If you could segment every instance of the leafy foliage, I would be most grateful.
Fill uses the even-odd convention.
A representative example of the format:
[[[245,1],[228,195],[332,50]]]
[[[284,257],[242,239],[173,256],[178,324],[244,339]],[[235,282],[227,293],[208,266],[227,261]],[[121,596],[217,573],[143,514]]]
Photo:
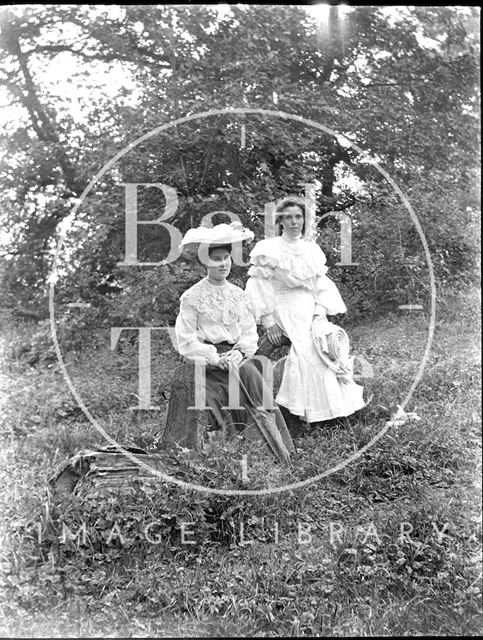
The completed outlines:
[[[124,256],[124,182],[162,182],[176,189],[180,203],[171,223],[182,232],[213,211],[232,210],[262,238],[261,212],[264,204],[290,192],[303,192],[302,183],[319,183],[317,214],[347,211],[353,220],[355,268],[336,266],[338,223],[326,217],[320,221],[322,243],[328,247],[335,279],[346,284],[349,306],[355,314],[428,297],[428,274],[422,245],[407,212],[382,175],[339,138],[294,122],[272,117],[222,115],[182,124],[143,141],[120,159],[96,185],[72,218],[71,210],[91,177],[117,152],[143,134],[186,114],[230,106],[281,110],[319,121],[371,153],[407,194],[427,236],[439,281],[446,286],[474,277],[476,214],[479,196],[474,187],[477,134],[477,50],[476,11],[469,7],[383,8],[370,7],[330,8],[325,18],[315,18],[302,7],[232,6],[222,11],[214,7],[124,6],[111,10],[103,7],[51,5],[4,10],[1,46],[5,56],[0,79],[15,108],[3,137],[4,153],[0,175],[4,188],[1,213],[8,233],[2,279],[4,304],[20,314],[40,318],[46,315],[45,286],[61,227],[65,229],[56,291],[58,304],[78,297],[92,303],[109,319],[123,314],[128,296],[145,307],[145,279],[153,281],[160,299],[167,286],[175,293],[189,282],[179,260],[166,267],[133,269],[119,266]],[[139,229],[139,260],[157,260],[167,255],[168,234],[157,226],[145,225]],[[166,203],[157,189],[140,189],[140,219],[156,219]],[[73,110],[67,94],[50,79],[56,64],[71,65],[70,83],[80,105]],[[109,93],[103,77],[116,78],[121,70],[123,81],[111,80]],[[240,143],[241,125],[246,126],[246,145]]]

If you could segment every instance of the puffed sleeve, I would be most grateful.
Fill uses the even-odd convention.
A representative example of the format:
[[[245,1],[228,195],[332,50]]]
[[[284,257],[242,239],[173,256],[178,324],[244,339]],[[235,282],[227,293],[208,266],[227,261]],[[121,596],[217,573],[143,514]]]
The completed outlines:
[[[316,285],[315,296],[316,307],[314,314],[317,315],[334,315],[347,312],[347,308],[336,285],[327,275],[318,276]]]
[[[335,283],[327,276],[326,257],[320,246],[315,243],[311,243],[311,257],[318,266],[315,287],[313,291],[316,305],[314,315],[335,315],[341,313],[345,313],[347,309]]]
[[[198,337],[197,330],[198,311],[187,301],[182,296],[180,303],[180,310],[175,323],[175,333],[178,351],[181,355],[191,359],[199,359],[210,365],[217,365],[219,360],[219,356],[214,345],[203,344]]]
[[[240,326],[241,334],[234,347],[238,347],[242,350],[247,358],[253,357],[258,347],[258,334],[255,319],[248,305],[248,295],[247,298],[247,303],[244,307],[244,311],[240,319]]]
[[[257,323],[262,323],[265,329],[275,324],[274,314],[275,308],[275,293],[272,281],[278,262],[274,254],[274,248],[269,240],[263,240],[258,242],[250,254],[250,257],[252,265],[248,272],[249,278],[246,285],[245,291],[248,295],[250,308],[254,316]]]
[[[245,291],[249,299],[249,305],[256,322],[259,323],[261,322],[266,329],[276,323],[273,315],[275,308],[275,297],[273,285],[270,279],[259,275],[256,271],[251,273],[246,285]]]

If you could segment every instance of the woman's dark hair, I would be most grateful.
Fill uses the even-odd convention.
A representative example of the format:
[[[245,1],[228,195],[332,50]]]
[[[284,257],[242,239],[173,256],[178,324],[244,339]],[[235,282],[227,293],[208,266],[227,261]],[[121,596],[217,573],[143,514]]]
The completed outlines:
[[[218,249],[223,249],[227,251],[231,256],[232,248],[232,244],[220,244],[206,245],[208,244],[200,244],[196,253],[196,256],[198,263],[204,265],[205,267],[208,266],[207,260],[211,260],[212,252]]]
[[[303,235],[305,231],[306,213],[306,206],[305,201],[303,198],[296,196],[288,196],[281,200],[278,205],[276,205],[274,212],[274,221],[275,225],[279,224],[279,235],[283,232],[280,224],[282,217],[284,211],[288,208],[292,206],[296,206],[301,209],[304,218],[304,222],[302,230]]]
[[[232,249],[232,245],[228,244],[226,245],[210,245],[208,248],[208,256],[211,257],[211,254],[214,250],[219,249],[224,249],[230,253],[231,255]]]

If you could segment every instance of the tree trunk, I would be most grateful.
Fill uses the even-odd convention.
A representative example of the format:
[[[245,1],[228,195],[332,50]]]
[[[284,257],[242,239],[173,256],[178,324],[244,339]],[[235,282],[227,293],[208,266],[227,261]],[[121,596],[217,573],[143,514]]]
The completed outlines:
[[[162,438],[162,443],[166,446],[178,445],[184,447],[199,450],[201,449],[201,428],[207,421],[206,411],[188,408],[195,405],[194,372],[194,365],[190,363],[183,363],[178,366],[174,374],[171,395],[169,401],[165,428]]]

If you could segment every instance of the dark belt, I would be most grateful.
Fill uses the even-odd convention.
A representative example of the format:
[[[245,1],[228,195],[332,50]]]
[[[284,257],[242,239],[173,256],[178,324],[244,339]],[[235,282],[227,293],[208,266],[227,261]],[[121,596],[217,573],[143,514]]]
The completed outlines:
[[[218,353],[223,353],[233,349],[234,345],[233,343],[229,343],[225,341],[218,343],[214,343],[207,341],[203,340],[202,342],[207,345],[214,346],[217,350]]]

